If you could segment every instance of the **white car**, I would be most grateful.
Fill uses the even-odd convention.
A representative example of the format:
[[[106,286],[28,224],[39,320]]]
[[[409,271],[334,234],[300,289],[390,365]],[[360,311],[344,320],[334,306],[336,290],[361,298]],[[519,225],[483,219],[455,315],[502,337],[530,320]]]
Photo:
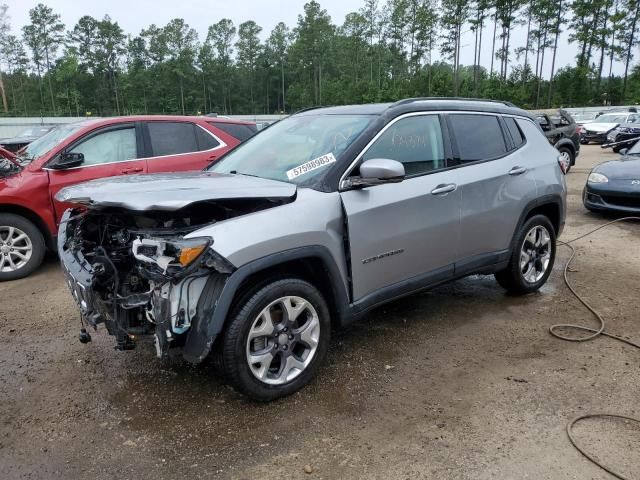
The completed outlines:
[[[640,114],[633,112],[614,112],[604,114],[600,116],[592,122],[584,124],[581,128],[580,137],[581,144],[587,144],[591,142],[601,144],[607,142],[607,133],[615,128],[622,123],[637,123],[640,119]]]

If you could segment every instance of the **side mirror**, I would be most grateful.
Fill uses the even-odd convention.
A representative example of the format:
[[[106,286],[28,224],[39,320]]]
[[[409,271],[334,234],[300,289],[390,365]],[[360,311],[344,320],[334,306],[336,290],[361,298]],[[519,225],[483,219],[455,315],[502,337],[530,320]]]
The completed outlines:
[[[379,158],[380,159],[371,159],[364,162],[360,165],[360,177],[355,177],[347,179],[343,184],[344,188],[364,187],[388,183],[397,183],[403,181],[405,177],[405,170],[403,164],[395,160]]]
[[[62,170],[79,166],[84,163],[84,153],[75,153],[67,152],[61,154],[59,160],[55,164],[49,167],[58,170]]]
[[[624,149],[620,149],[618,153],[622,156],[625,156],[629,150],[628,148],[622,148]]]

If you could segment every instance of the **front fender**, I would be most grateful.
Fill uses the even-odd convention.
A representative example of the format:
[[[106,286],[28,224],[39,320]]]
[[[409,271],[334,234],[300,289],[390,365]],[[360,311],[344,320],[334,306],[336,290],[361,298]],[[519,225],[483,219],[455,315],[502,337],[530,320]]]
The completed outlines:
[[[182,353],[184,358],[193,363],[199,363],[207,356],[216,338],[222,331],[232,306],[233,301],[240,287],[246,279],[255,274],[281,264],[296,260],[309,259],[319,259],[325,267],[329,277],[335,306],[341,321],[348,315],[349,298],[348,291],[341,279],[341,272],[329,250],[325,246],[312,245],[275,253],[248,263],[239,268],[229,275],[214,274],[210,276],[200,296],[197,307],[197,317],[190,330]]]

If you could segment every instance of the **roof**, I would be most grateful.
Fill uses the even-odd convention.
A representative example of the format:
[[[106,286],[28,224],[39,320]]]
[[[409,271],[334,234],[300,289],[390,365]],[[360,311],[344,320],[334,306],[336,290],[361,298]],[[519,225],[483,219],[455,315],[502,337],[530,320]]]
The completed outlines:
[[[133,115],[129,116],[91,118],[72,124],[84,127],[87,126],[99,126],[130,122],[143,121],[182,121],[195,120],[220,123],[241,124],[254,124],[254,122],[216,117],[196,116],[168,115]]]
[[[345,115],[349,114],[376,115],[388,114],[394,116],[408,112],[423,111],[473,111],[489,113],[509,114],[532,118],[531,114],[519,108],[508,102],[503,102],[484,99],[450,98],[444,97],[407,98],[394,103],[382,103],[310,108],[297,113],[297,115]]]

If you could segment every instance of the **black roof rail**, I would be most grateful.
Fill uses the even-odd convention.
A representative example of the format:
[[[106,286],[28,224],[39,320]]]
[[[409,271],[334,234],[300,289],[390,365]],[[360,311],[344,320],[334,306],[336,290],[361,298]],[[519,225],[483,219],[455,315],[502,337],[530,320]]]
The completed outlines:
[[[455,97],[417,97],[413,98],[409,98],[397,101],[390,106],[390,108],[418,101],[443,100],[475,101],[484,102],[494,103],[516,108],[518,107],[512,103],[507,101],[503,101],[488,99],[477,98]]]

